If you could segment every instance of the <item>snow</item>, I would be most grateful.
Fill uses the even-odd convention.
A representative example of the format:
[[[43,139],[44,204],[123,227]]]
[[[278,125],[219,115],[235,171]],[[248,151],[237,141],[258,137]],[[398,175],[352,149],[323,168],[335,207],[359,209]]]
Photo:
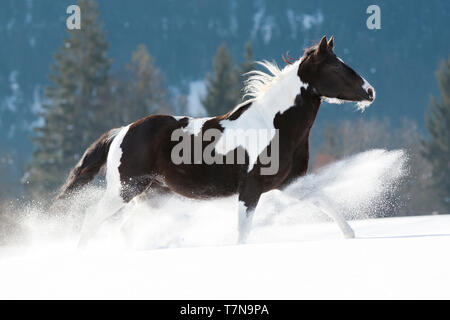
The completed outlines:
[[[260,2],[258,2],[257,5],[258,8],[253,16],[253,26],[251,32],[251,39],[254,39],[259,31],[262,20],[265,14],[265,8],[264,3]]]
[[[10,72],[9,77],[9,81],[11,93],[11,95],[6,98],[6,106],[8,110],[12,112],[16,112],[17,110],[17,104],[21,101],[22,95],[18,81],[18,72],[19,71],[15,70]]]
[[[276,25],[275,20],[273,16],[269,16],[265,17],[263,25],[261,27],[261,31],[263,38],[264,44],[269,44],[272,38],[273,30],[274,29]]]
[[[189,93],[187,99],[187,108],[189,116],[198,117],[203,117],[207,115],[207,113],[200,100],[206,95],[206,88],[205,84],[203,80],[197,80],[193,81],[189,84]]]
[[[194,299],[421,299],[450,298],[450,281],[448,248],[450,244],[450,216],[426,216],[418,217],[371,219],[351,222],[358,235],[355,240],[343,240],[332,223],[324,223],[305,226],[296,230],[304,235],[305,241],[211,247],[184,248],[141,251],[113,251],[95,250],[91,251],[61,250],[61,243],[44,250],[0,259],[0,298],[41,298],[48,299],[57,298]]]
[[[304,30],[308,30],[315,26],[322,24],[324,20],[324,17],[321,11],[317,11],[316,13],[312,14],[297,14],[291,9],[287,9],[286,14],[291,30],[291,36],[293,39],[297,39],[298,26],[300,23]]]
[[[177,299],[387,299],[450,298],[450,259],[447,252],[450,244],[450,215],[412,217],[374,218],[397,204],[390,195],[407,172],[406,155],[401,151],[372,150],[342,160],[298,180],[282,192],[276,190],[263,195],[255,213],[254,222],[246,245],[237,245],[237,197],[206,201],[196,201],[175,197],[154,199],[131,204],[122,214],[106,222],[89,244],[86,250],[77,249],[81,219],[102,196],[101,189],[90,188],[69,202],[61,210],[64,214],[51,216],[37,207],[24,208],[17,225],[18,234],[0,249],[0,299],[22,298],[59,299],[72,298]],[[346,240],[336,224],[323,212],[330,209],[345,216],[356,233],[356,239]]]
[[[320,11],[315,14],[310,15],[308,14],[304,14],[302,17],[302,24],[304,28],[304,29],[308,30],[312,28],[312,26],[321,24],[324,20],[323,14]]]

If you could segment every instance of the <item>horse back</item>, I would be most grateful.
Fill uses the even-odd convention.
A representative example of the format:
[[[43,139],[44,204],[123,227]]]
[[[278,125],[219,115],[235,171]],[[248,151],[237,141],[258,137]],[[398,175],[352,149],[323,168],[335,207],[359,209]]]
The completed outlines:
[[[186,128],[189,122],[189,117],[175,117],[164,115],[152,115],[132,123],[121,145],[122,151],[122,158],[119,170],[122,182],[140,177],[155,179],[160,183],[167,186],[172,190],[182,195],[193,198],[205,198],[231,195],[237,192],[240,177],[245,170],[245,163],[240,165],[232,164],[226,164],[224,155],[224,164],[216,164],[196,163],[192,151],[192,158],[186,163],[175,163],[173,156],[174,147],[181,142],[171,136],[177,129],[182,130]],[[220,129],[219,118],[212,118],[205,127]],[[195,139],[201,139],[201,135],[189,135],[190,144],[193,148]],[[200,141],[202,152],[210,142]]]

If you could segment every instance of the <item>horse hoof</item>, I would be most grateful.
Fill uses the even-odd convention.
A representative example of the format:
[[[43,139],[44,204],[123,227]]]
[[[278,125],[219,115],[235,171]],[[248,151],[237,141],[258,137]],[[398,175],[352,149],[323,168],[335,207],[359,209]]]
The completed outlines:
[[[78,243],[77,248],[80,249],[86,249],[88,244],[88,240],[84,238],[81,238]]]
[[[344,237],[347,239],[353,239],[355,238],[355,234],[353,230],[349,230],[344,233]]]
[[[240,233],[238,239],[237,244],[244,244],[246,243],[248,234],[247,233],[245,234]]]

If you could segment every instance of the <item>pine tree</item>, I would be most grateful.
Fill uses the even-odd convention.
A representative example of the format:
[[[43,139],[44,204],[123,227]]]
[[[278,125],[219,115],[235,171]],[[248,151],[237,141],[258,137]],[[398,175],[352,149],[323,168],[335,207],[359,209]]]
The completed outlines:
[[[423,151],[425,158],[432,164],[432,174],[433,186],[446,209],[450,211],[450,56],[447,61],[443,61],[436,74],[437,79],[441,94],[441,100],[439,103],[433,96],[431,99],[428,114],[426,118],[426,125],[430,136],[429,140],[423,142],[424,151]]]
[[[229,111],[240,102],[240,88],[241,88],[237,70],[234,64],[233,59],[226,45],[222,44],[218,49],[213,61],[214,74],[207,74],[206,81],[207,92],[204,99],[202,99],[202,103],[209,115],[213,116],[223,114]]]
[[[244,53],[244,61],[241,65],[241,70],[242,74],[248,73],[248,72],[252,71],[254,66],[254,63],[253,58],[254,60],[253,53],[253,52],[250,41],[245,44]]]
[[[99,109],[100,114],[96,116],[100,119],[104,119],[103,123],[108,125],[109,128],[125,125],[152,114],[167,114],[171,113],[171,109],[168,92],[164,78],[154,64],[154,59],[150,54],[144,45],[140,44],[132,54],[131,61],[125,65],[123,70],[109,77],[107,91],[103,94],[102,99],[107,108]]]
[[[11,173],[14,164],[14,160],[11,154],[7,152],[3,151],[0,157],[0,203],[11,196],[11,184],[15,182],[11,178]]]
[[[164,79],[154,63],[154,59],[150,54],[145,46],[141,44],[137,47],[136,51],[133,52],[131,62],[127,64],[126,68],[130,75],[130,78],[127,85],[129,94],[128,105],[130,109],[128,116],[130,122],[141,118],[151,114],[160,113],[167,113],[170,111],[169,104],[167,100],[167,90]]]
[[[105,129],[96,118],[97,109],[101,108],[100,94],[107,82],[107,78],[110,62],[106,55],[108,45],[98,18],[97,4],[92,0],[79,0],[82,17],[80,30],[68,30],[69,35],[64,44],[54,56],[55,61],[49,78],[52,84],[46,88],[44,93],[46,102],[43,106],[44,110],[41,115],[44,120],[44,125],[36,128],[34,137],[35,149],[26,174],[23,180],[25,184],[25,189],[29,195],[41,195],[50,190],[55,190],[66,177],[68,170],[76,163],[86,147],[94,141]]]

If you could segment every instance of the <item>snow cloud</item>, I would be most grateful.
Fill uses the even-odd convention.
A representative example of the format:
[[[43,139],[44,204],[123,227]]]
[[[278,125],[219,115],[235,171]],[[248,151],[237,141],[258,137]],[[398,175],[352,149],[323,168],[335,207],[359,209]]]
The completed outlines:
[[[406,156],[403,151],[371,150],[348,158],[330,165],[313,174],[300,178],[283,191],[276,190],[263,194],[255,213],[253,226],[249,239],[249,243],[261,243],[285,241],[311,240],[311,231],[316,223],[330,221],[325,210],[336,210],[349,219],[358,219],[372,217],[390,208],[392,199],[388,196],[394,191],[402,177],[406,174]],[[237,210],[238,202],[236,196],[208,201],[198,201],[175,196],[170,196],[141,201],[130,205],[117,216],[107,221],[90,244],[91,248],[114,249],[126,248],[147,249],[204,246],[219,246],[235,244],[237,240]],[[35,205],[22,210],[21,221],[14,223],[21,242],[40,247],[53,246],[75,248],[84,214],[91,214],[89,210],[97,202],[103,191],[97,188],[90,187],[79,195],[65,204],[61,216],[50,216]],[[332,234],[339,238],[343,238],[336,224],[331,224]]]

